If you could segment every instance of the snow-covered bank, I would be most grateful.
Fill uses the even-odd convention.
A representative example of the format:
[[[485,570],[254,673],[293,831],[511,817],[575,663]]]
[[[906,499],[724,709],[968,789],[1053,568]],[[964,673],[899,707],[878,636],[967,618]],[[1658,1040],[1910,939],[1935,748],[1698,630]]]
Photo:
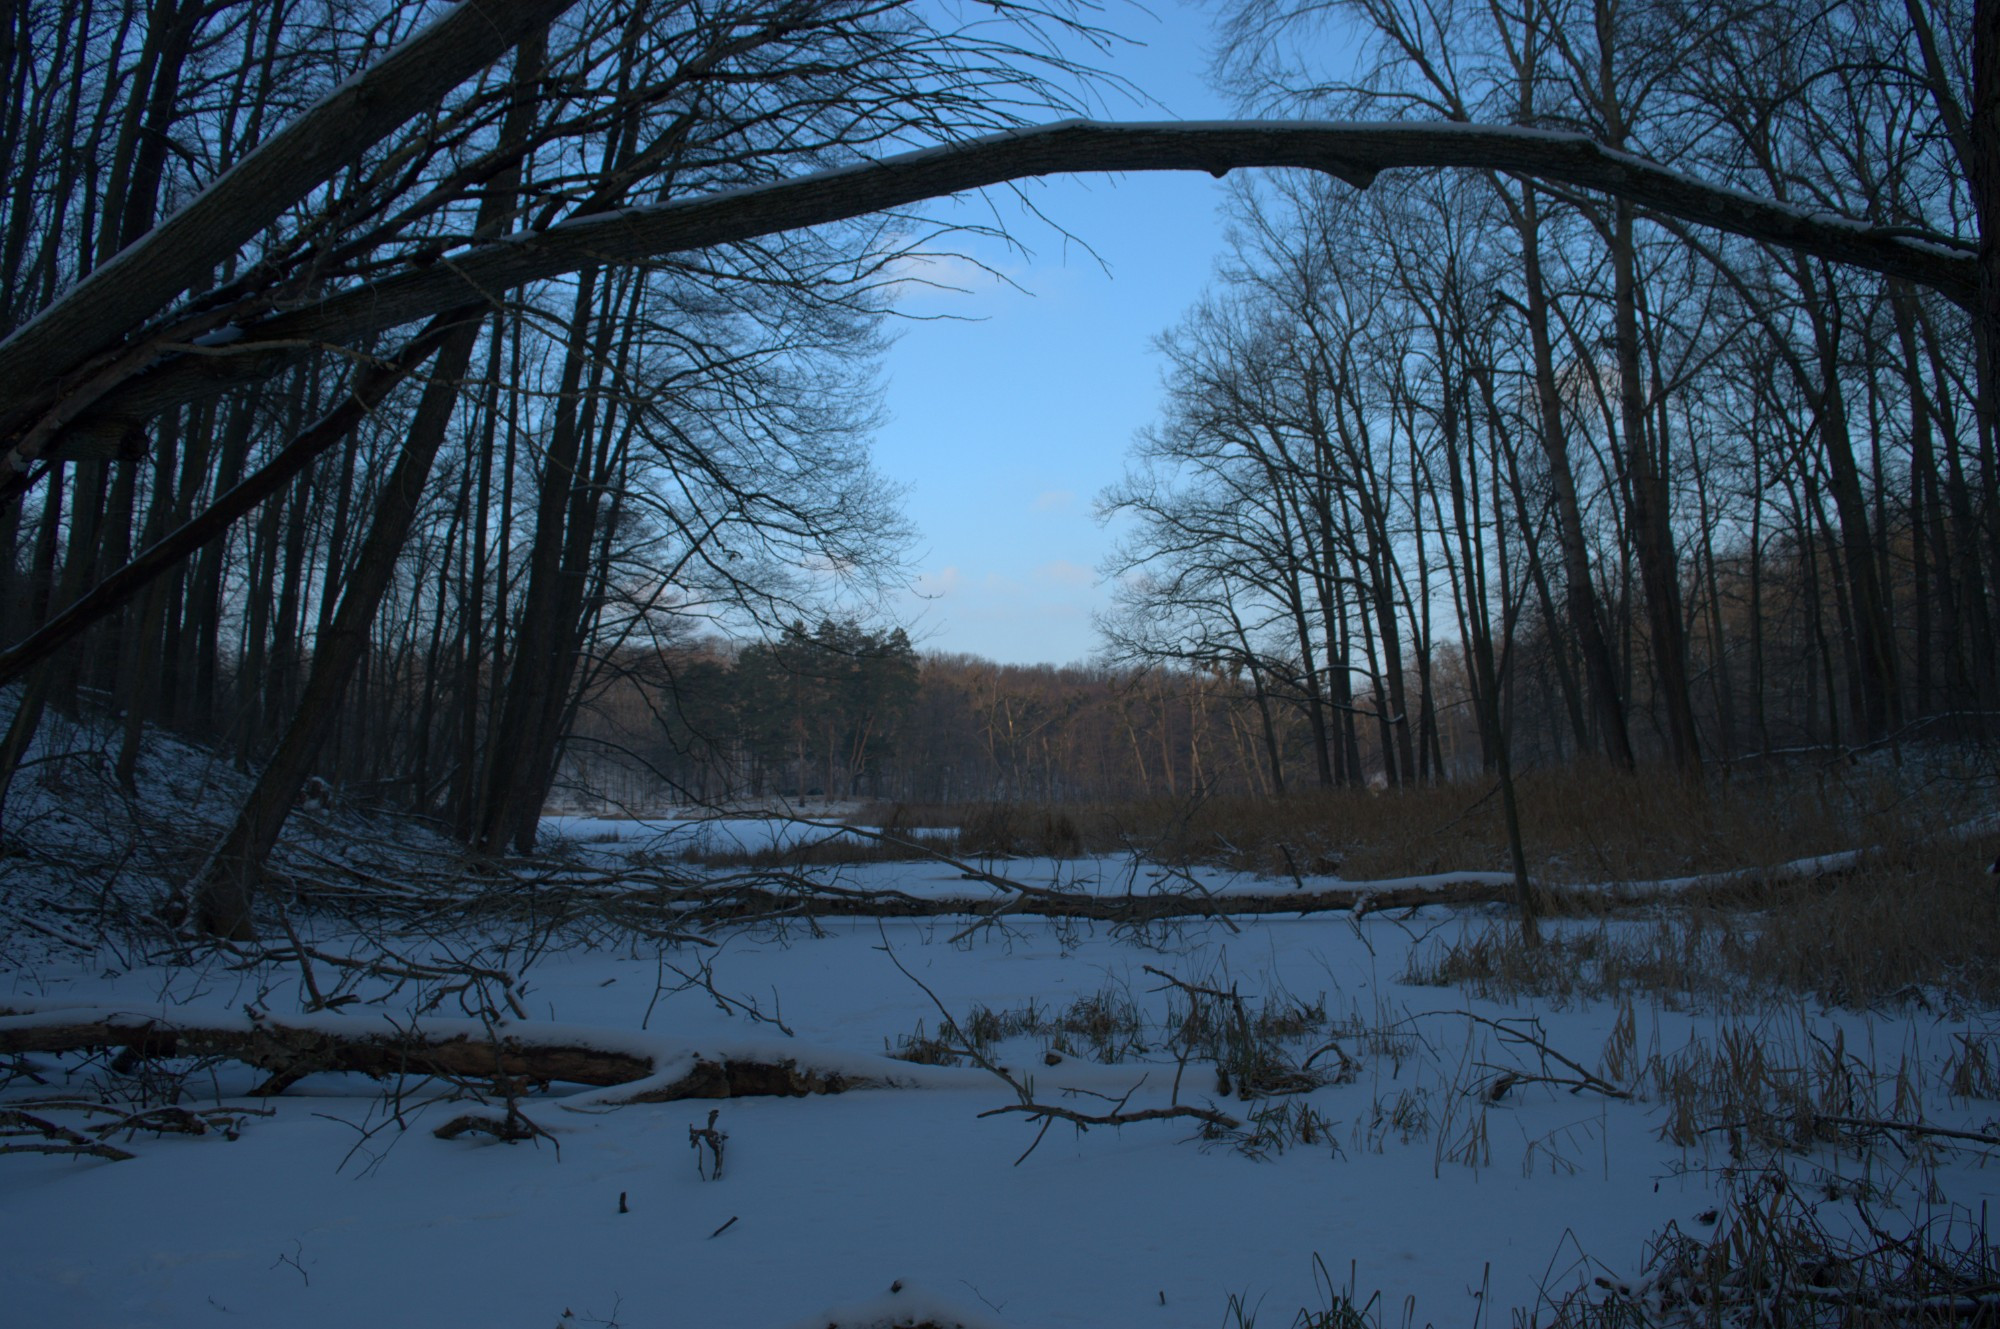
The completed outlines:
[[[1308,1107],[1324,1133],[1252,1156],[1175,1121],[1076,1131],[1061,1122],[1016,1166],[1035,1128],[978,1114],[1013,1100],[1006,1086],[979,1070],[909,1067],[908,1085],[827,1096],[597,1107],[560,1086],[522,1107],[551,1138],[517,1145],[434,1139],[428,1131],[462,1109],[408,1083],[396,1102],[358,1076],[311,1076],[236,1139],[140,1137],[132,1162],[16,1157],[0,1170],[0,1279],[22,1324],[176,1326],[236,1320],[293,1325],[621,1323],[778,1329],[834,1305],[873,1304],[898,1279],[1005,1326],[1217,1325],[1232,1294],[1279,1324],[1317,1301],[1315,1258],[1391,1310],[1416,1297],[1416,1322],[1466,1326],[1602,1271],[1633,1272],[1649,1235],[1670,1221],[1697,1232],[1734,1160],[1727,1134],[1665,1139],[1675,1107],[1642,1068],[1747,1035],[1777,1064],[1837,1042],[1888,1080],[1902,1066],[1924,1121],[1980,1129],[1994,1105],[1948,1094],[1946,1068],[1965,1038],[1984,1043],[2000,1023],[1984,1012],[1947,1020],[1800,1008],[1744,1019],[1620,1005],[1512,1006],[1400,981],[1425,934],[1467,926],[1437,907],[1415,915],[1255,920],[1181,927],[1158,947],[1137,947],[1096,928],[1024,922],[948,946],[954,928],[915,922],[822,924],[823,934],[730,938],[708,974],[717,991],[784,1019],[794,1039],[725,1011],[698,985],[670,995],[691,956],[626,948],[547,955],[521,987],[538,1030],[656,1052],[743,1047],[872,1065],[940,1015],[898,960],[956,1016],[1034,1008],[1045,1034],[1004,1037],[995,1048],[1042,1100],[1099,1112],[1130,1090],[1132,1108],[1180,1099],[1233,1114]],[[1335,1040],[1354,1072],[1306,1095],[1247,1103],[1219,1092],[1212,1064],[1178,1062],[1162,1035],[1176,994],[1146,967],[1242,992],[1253,1006],[1325,1008],[1296,1053]],[[1870,1196],[1877,1218],[1978,1210],[1997,1188],[1978,1148],[1882,1144],[1778,1156],[1798,1176]],[[45,965],[0,981],[6,998],[158,1010],[165,1001],[280,1009],[296,996],[282,975]],[[1142,1031],[1100,1065],[1085,1034],[1062,1032],[1063,1012],[1125,1005]],[[188,1078],[187,1101],[238,1103],[258,1076],[226,1063]],[[729,1145],[723,1178],[703,1181],[688,1135],[715,1106]],[[1538,1044],[1633,1088],[1632,1100],[1572,1090]],[[344,1024],[408,1020],[408,1000],[312,1018]],[[6,1096],[48,1095],[65,1085],[44,1058],[41,1085],[16,1077]],[[78,1068],[71,1089],[122,1091],[101,1063]]]

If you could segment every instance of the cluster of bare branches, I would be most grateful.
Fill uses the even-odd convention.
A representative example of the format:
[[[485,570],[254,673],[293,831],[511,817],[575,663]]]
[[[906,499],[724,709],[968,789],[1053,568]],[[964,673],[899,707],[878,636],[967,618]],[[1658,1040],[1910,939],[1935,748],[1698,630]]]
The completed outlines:
[[[1125,604],[1109,629],[1126,658],[1229,670],[1256,702],[1273,782],[1419,781],[1505,760],[1507,743],[1531,761],[1663,759],[1682,768],[1782,749],[1880,743],[1895,735],[1992,733],[2000,708],[2000,475],[1976,318],[1944,294],[1755,240],[1704,235],[1674,216],[1495,164],[1493,171],[1381,180],[1365,193],[1301,174],[1235,190],[1235,246],[1209,296],[1159,342],[1169,366],[1165,420],[1139,444],[1132,477],[1104,500],[1138,522],[1117,563]],[[1994,21],[1953,0],[1857,0],[1809,9],[1783,5],[1363,0],[1320,7],[1269,0],[1230,15],[1223,69],[1249,106],[1317,115],[1511,124],[1574,133],[1734,187],[1968,252],[1967,221],[1986,207],[1964,109],[1977,101],[1972,52]],[[1285,721],[1301,714],[1312,734],[1300,752]],[[1334,72],[1359,40],[1359,73]]]
[[[0,170],[9,197],[0,252],[0,432],[9,466],[0,488],[0,676],[20,686],[0,755],[3,796],[48,710],[106,703],[125,725],[117,776],[129,789],[149,723],[223,743],[260,778],[198,879],[194,905],[207,929],[243,936],[257,875],[310,777],[436,815],[477,849],[528,848],[576,707],[625,648],[720,617],[769,622],[835,579],[864,586],[894,563],[901,526],[860,445],[875,412],[871,365],[899,258],[932,238],[919,220],[871,217],[633,264],[599,247],[535,280],[481,284],[462,263],[469,246],[529,253],[545,234],[614,220],[621,210],[752,188],[901,146],[950,141],[1070,105],[1081,86],[1051,34],[1090,34],[1066,2],[961,21],[915,8],[781,0],[722,7],[514,1],[446,12],[397,3],[359,23],[340,7],[158,4],[125,11],[43,0],[13,10],[0,63]],[[443,273],[470,282],[437,307],[383,318],[387,291]],[[344,299],[376,310],[358,323],[326,317]]]

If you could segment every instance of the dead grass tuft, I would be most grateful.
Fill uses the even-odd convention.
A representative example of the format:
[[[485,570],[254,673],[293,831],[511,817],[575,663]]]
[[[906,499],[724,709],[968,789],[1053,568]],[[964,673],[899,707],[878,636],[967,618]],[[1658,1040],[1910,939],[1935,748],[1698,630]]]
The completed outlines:
[[[1564,1001],[1642,994],[1674,1007],[1735,1004],[1781,993],[1812,993],[1828,1004],[1858,1007],[1896,1000],[1926,1005],[2000,1002],[2000,888],[1984,870],[2000,838],[1905,840],[1863,860],[1853,870],[1817,880],[1707,892],[1643,921],[1607,919],[1550,927],[1540,948],[1523,947],[1516,928],[1498,921],[1413,952],[1405,981],[1466,988],[1477,995],[1506,999],[1529,994]]]
[[[1954,1210],[1913,1224],[1907,1232],[1885,1228],[1865,1208],[1805,1195],[1776,1170],[1739,1175],[1728,1199],[1711,1218],[1711,1230],[1694,1234],[1672,1223],[1650,1241],[1642,1278],[1628,1284],[1601,1276],[1550,1303],[1538,1320],[1554,1329],[1650,1329],[1655,1326],[1808,1326],[1829,1329],[1924,1329],[1995,1324],[2000,1312],[2000,1251],[1990,1239],[1982,1216]]]
[[[1522,774],[1517,790],[1530,871],[1549,885],[1645,881],[1761,867],[1864,846],[1934,838],[1948,825],[1992,808],[1988,782],[1939,756],[1929,763],[1775,767],[1691,786],[1664,770],[1629,776],[1589,763]],[[1070,857],[1131,851],[1172,866],[1208,864],[1281,878],[1338,874],[1355,881],[1456,870],[1505,870],[1509,863],[1500,803],[1489,781],[1394,790],[1300,790],[1279,799],[1225,796],[1081,804],[878,804],[861,810],[847,820],[900,833],[927,830],[947,834],[936,843],[964,855]]]

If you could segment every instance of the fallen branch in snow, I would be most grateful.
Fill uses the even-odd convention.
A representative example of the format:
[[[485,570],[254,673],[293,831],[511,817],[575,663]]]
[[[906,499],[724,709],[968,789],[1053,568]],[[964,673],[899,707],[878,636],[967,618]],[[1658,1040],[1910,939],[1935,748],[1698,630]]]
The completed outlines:
[[[1793,1119],[1809,1125],[1822,1124],[1840,1127],[1859,1132],[1883,1132],[1970,1142],[2000,1149],[2000,1137],[1989,1133],[1948,1128],[1913,1122],[1813,1113],[1793,1114]],[[1738,1130],[1752,1124],[1747,1122],[1723,1122],[1703,1128],[1703,1134]]]
[[[118,1161],[131,1160],[135,1154],[90,1138],[76,1130],[38,1115],[15,1109],[0,1110],[0,1139],[14,1140],[24,1137],[34,1137],[31,1143],[0,1143],[0,1154],[25,1153],[91,1155]]]
[[[485,1134],[506,1142],[512,1143],[539,1138],[553,1139],[549,1132],[515,1109],[511,1108],[503,1114],[473,1112],[464,1114],[435,1129],[432,1133],[437,1139],[452,1140],[469,1133]]]
[[[1144,1081],[1134,1085],[1103,1114],[1087,1114],[1037,1101],[1034,1095],[1032,1080],[1022,1081],[987,1056],[967,1038],[965,1046],[951,1050],[973,1061],[979,1068],[998,1079],[1014,1092],[1019,1102],[979,1113],[980,1119],[1003,1114],[1021,1114],[1041,1123],[1040,1131],[1013,1164],[1017,1166],[1033,1153],[1056,1120],[1069,1121],[1081,1131],[1093,1125],[1121,1126],[1150,1120],[1193,1118],[1216,1130],[1235,1131],[1242,1123],[1218,1111],[1174,1103],[1169,1107],[1126,1112],[1125,1105]],[[895,967],[927,996],[944,1021],[941,1033],[956,1030],[957,1022],[934,991],[904,965],[884,935],[882,949]]]
[[[1060,918],[1135,925],[1182,919],[1194,920],[1263,915],[1295,915],[1354,910],[1363,912],[1437,904],[1495,903],[1511,897],[1512,877],[1501,873],[1462,873],[1424,884],[1382,886],[1367,884],[1303,892],[1290,890],[1098,895],[1033,888],[1003,897],[917,896],[903,892],[844,889],[802,878],[780,890],[770,883],[777,874],[763,874],[759,880],[725,884],[689,892],[685,907],[705,922],[738,922],[769,918],[870,918],[968,916],[978,919],[1001,916]],[[1005,879],[987,873],[981,878],[1006,890]]]
[[[1548,1075],[1527,1075],[1512,1071],[1502,1071],[1505,1080],[1496,1080],[1486,1091],[1490,1101],[1496,1101],[1512,1084],[1538,1082],[1549,1083],[1571,1088],[1572,1092],[1587,1089],[1615,1099],[1630,1099],[1630,1092],[1611,1084],[1553,1048],[1539,1034],[1539,1018],[1521,1017],[1495,1020],[1466,1010],[1435,1011],[1427,1014],[1454,1016],[1493,1029],[1504,1043],[1522,1044],[1534,1050],[1545,1060],[1553,1060],[1573,1073],[1574,1078]],[[1531,1025],[1537,1032],[1528,1032]]]
[[[0,1008],[0,1054],[73,1053],[117,1046],[141,1057],[217,1057],[242,1062],[270,1074],[256,1094],[274,1095],[314,1072],[346,1072],[383,1080],[417,1075],[490,1085],[511,1099],[527,1086],[564,1082],[606,1090],[565,1100],[564,1107],[748,1096],[801,1096],[913,1083],[938,1076],[882,1058],[829,1053],[820,1065],[803,1064],[797,1055],[769,1055],[757,1049],[705,1056],[655,1036],[545,1023],[492,1025],[472,1020],[440,1020],[412,1026],[329,1013],[285,1018],[261,1013],[158,1011],[59,1007],[25,1012]]]
[[[759,870],[724,876],[667,875],[654,870],[550,871],[532,879],[537,910],[596,916],[653,936],[668,928],[672,941],[706,940],[693,930],[795,922],[810,927],[824,920],[963,917],[972,920],[952,938],[959,940],[1005,919],[1032,918],[1090,921],[1137,929],[1170,922],[1213,922],[1232,929],[1244,917],[1349,912],[1356,915],[1426,906],[1513,905],[1516,888],[1511,872],[1463,871],[1311,888],[1301,877],[1289,884],[1213,890],[1185,872],[1174,889],[1107,893],[1030,884],[913,844],[913,854],[990,888],[991,895],[919,894],[906,890],[845,885],[804,870]],[[1760,866],[1665,879],[1571,884],[1533,883],[1549,912],[1599,913],[1606,906],[1633,906],[1703,894],[1736,897],[1785,884],[1800,884],[1853,873],[1881,849],[1869,847]]]
[[[1101,895],[1028,883],[947,852],[921,839],[867,827],[790,815],[789,824],[879,843],[907,851],[913,860],[931,862],[954,871],[963,880],[981,882],[1005,894],[999,898],[919,896],[896,890],[862,890],[838,886],[800,871],[764,871],[696,886],[679,897],[693,917],[739,922],[764,917],[928,917],[968,914],[977,920],[954,940],[1006,915],[1084,919],[1133,926],[1184,918],[1206,918],[1237,932],[1232,915],[1372,910],[1435,903],[1476,903],[1509,899],[1514,883],[1511,873],[1462,872],[1306,892],[1297,876],[1293,892],[1214,892],[1183,865],[1160,864],[1160,875],[1183,883],[1174,889]]]
[[[123,1161],[137,1156],[105,1142],[110,1136],[143,1130],[159,1134],[205,1135],[213,1131],[232,1141],[238,1138],[245,1117],[255,1111],[220,1107],[191,1109],[175,1105],[162,1105],[131,1111],[109,1104],[75,1098],[41,1098],[10,1101],[0,1112],[0,1139],[37,1138],[37,1142],[0,1144],[0,1153],[29,1152],[88,1155]],[[64,1125],[49,1115],[60,1113],[112,1118],[79,1128]]]
[[[335,953],[303,943],[287,917],[279,915],[289,946],[246,947],[234,942],[222,942],[221,949],[238,959],[237,968],[252,969],[269,964],[297,964],[312,1001],[312,1009],[331,1009],[360,1000],[353,994],[338,994],[330,998],[321,993],[311,968],[314,962],[376,978],[450,984],[432,991],[432,1005],[484,983],[497,987],[508,1010],[519,1020],[529,1018],[516,990],[517,976],[504,970],[463,961],[440,964],[408,960],[392,954],[355,956]]]
[[[1598,890],[1622,903],[1642,903],[1661,898],[1708,892],[1728,894],[1782,884],[1814,881],[1856,872],[1870,860],[1889,852],[1888,845],[1878,844],[1786,861],[1773,865],[1721,871],[1673,879],[1609,883],[1602,887],[1580,887],[1584,891]],[[1946,839],[1962,842],[2000,831],[2000,815],[1985,814],[1945,827],[1939,834]]]
[[[1102,1114],[1087,1114],[1050,1104],[1032,1102],[1006,1105],[978,1113],[980,1118],[1006,1114],[1025,1114],[1032,1120],[1048,1118],[1067,1121],[1082,1127],[1097,1125],[1119,1126],[1151,1120],[1192,1118],[1223,1130],[1234,1130],[1241,1126],[1239,1121],[1215,1110],[1184,1105],[1128,1111],[1118,1110]]]

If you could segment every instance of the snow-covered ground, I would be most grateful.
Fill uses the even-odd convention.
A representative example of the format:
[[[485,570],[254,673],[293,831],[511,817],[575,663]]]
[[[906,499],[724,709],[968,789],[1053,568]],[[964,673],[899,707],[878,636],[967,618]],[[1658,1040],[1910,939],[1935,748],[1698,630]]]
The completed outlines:
[[[547,841],[574,846],[583,851],[622,857],[638,851],[674,858],[695,854],[719,854],[788,847],[830,839],[858,838],[815,823],[819,817],[795,819],[752,815],[709,815],[691,811],[681,814],[636,818],[616,818],[554,813],[543,818],[542,835]]]
[[[249,1324],[800,1326],[877,1298],[884,1313],[929,1298],[967,1322],[1039,1327],[1236,1324],[1230,1300],[1278,1326],[1327,1303],[1326,1279],[1382,1298],[1383,1322],[1452,1326],[1487,1325],[1602,1273],[1636,1273],[1649,1235],[1671,1222],[1699,1235],[1732,1167],[1761,1167],[1762,1154],[1733,1160],[1728,1131],[1671,1141],[1673,1106],[1646,1071],[1745,1035],[1775,1066],[1843,1046],[1864,1083],[1855,1110],[1978,1130],[1997,1109],[1947,1092],[1947,1066],[1967,1037],[1983,1045],[2000,1024],[1985,1012],[1689,1011],[1617,1002],[1506,1005],[1403,981],[1413,956],[1494,920],[1432,906],[1410,916],[1275,918],[1183,925],[1136,940],[1100,926],[1024,921],[951,941],[966,921],[841,922],[664,951],[649,943],[555,950],[535,963],[521,988],[531,1024],[555,1021],[714,1055],[781,1042],[801,1060],[865,1065],[949,1012],[1033,1012],[1045,1032],[1002,1039],[992,1053],[1044,1101],[1096,1113],[1183,1102],[1234,1116],[1309,1107],[1316,1127],[1251,1152],[1182,1118],[1078,1131],[1060,1122],[1023,1158],[1038,1129],[1020,1116],[979,1116],[1018,1098],[986,1071],[910,1072],[916,1086],[795,1099],[752,1098],[566,1110],[560,1089],[524,1108],[554,1139],[515,1145],[429,1133],[462,1108],[402,1085],[400,1126],[381,1085],[351,1077],[315,1076],[275,1100],[234,1139],[140,1136],[131,1161],[21,1156],[0,1160],[0,1320],[36,1327]],[[1342,1084],[1249,1103],[1219,1092],[1212,1063],[1179,1064],[1165,1027],[1187,1001],[1147,967],[1193,984],[1240,991],[1250,1012],[1311,1011],[1287,1045],[1297,1060],[1332,1041],[1354,1065]],[[1905,1142],[1778,1155],[1798,1184],[1868,1198],[1877,1219],[1978,1213],[1997,1188],[1979,1150]],[[101,958],[40,964],[0,977],[0,1005],[297,1009],[288,981],[271,973],[110,966]],[[1086,1033],[1051,1029],[1067,1010],[1135,1008],[1102,1065]],[[251,1071],[226,1065],[188,1077],[185,1102],[250,1105]],[[728,1138],[722,1177],[705,1181],[688,1136],[714,1106]],[[1631,1101],[1527,1078],[1495,1096],[1499,1074],[1579,1079],[1543,1048],[1636,1095]],[[791,1037],[682,981],[705,959],[715,992],[783,1021]],[[383,1005],[348,1005],[345,1020],[407,1021],[415,989]],[[6,1097],[45,1095],[66,1086],[54,1058],[36,1058],[44,1084],[14,1078]],[[102,1063],[79,1070],[68,1089],[119,1089]]]
[[[1983,1133],[2000,1131],[2000,1012],[1961,1008],[1936,991],[1873,1012],[1717,993],[1716,980],[1629,998],[1483,998],[1415,981],[1452,942],[1510,926],[1504,908],[1463,905],[1115,926],[1020,916],[719,926],[712,946],[650,941],[604,921],[567,931],[418,905],[455,881],[456,850],[430,831],[339,806],[301,809],[276,862],[305,900],[290,920],[328,957],[394,954],[432,968],[405,980],[342,981],[330,958],[314,962],[322,993],[362,998],[310,1018],[330,1029],[385,1029],[479,1012],[438,974],[468,959],[514,978],[518,1027],[651,1056],[656,1068],[754,1055],[894,1084],[827,1096],[609,1104],[617,1094],[560,1085],[521,1100],[545,1137],[516,1144],[431,1131],[468,1108],[435,1084],[316,1074],[268,1102],[248,1095],[264,1076],[245,1067],[42,1054],[0,1059],[0,1114],[52,1097],[240,1109],[238,1135],[114,1135],[130,1160],[15,1153],[0,1158],[0,1326],[669,1326],[820,1329],[922,1318],[1020,1329],[1280,1325],[1349,1291],[1375,1324],[1485,1329],[1603,1277],[1633,1277],[1663,1229],[1704,1239],[1728,1224],[1730,1194],[1787,1195],[1835,1231],[1860,1219],[1961,1243],[1996,1192],[1990,1146],[1953,1137],[1816,1125],[1796,1147],[1778,1147],[1788,1111]],[[226,763],[159,736],[129,797],[115,791],[106,736],[58,724],[10,798],[0,902],[0,1023],[18,1026],[59,1005],[221,1023],[305,1008],[296,965],[164,953],[167,928],[138,918],[184,878],[240,800],[245,779]],[[547,830],[582,865],[678,865],[692,836],[744,849],[845,832],[749,815],[628,820],[550,817]],[[1343,885],[1106,859],[975,861],[973,868],[1034,886],[1106,895],[1278,893]],[[1015,1088],[987,1070],[887,1060],[944,1028],[942,1012],[992,1037],[986,1053],[1038,1102],[1092,1115],[1186,1106],[1225,1113],[1237,1127],[1208,1131],[1187,1116],[1040,1133]],[[1256,1053],[1323,1073],[1318,1088],[1244,1101],[1217,1081],[1233,1006],[1175,984],[1239,994]],[[1004,899],[1006,887],[937,861],[820,869],[842,889]],[[1637,939],[1680,918],[1667,906],[1606,921],[1552,921],[1551,936],[1602,929]],[[714,1110],[728,1142],[719,1180],[690,1136]],[[1379,888],[1505,881],[1477,871],[1374,885]],[[334,913],[398,887],[397,912]],[[1,1114],[0,1146],[36,1142]],[[85,1128],[83,1113],[33,1109]]]
[[[1170,867],[1124,855],[1060,859],[936,851],[936,861],[865,863],[814,869],[816,877],[850,890],[893,890],[923,898],[1005,898],[1007,887],[967,877],[969,870],[1040,888],[1100,896],[1136,896],[1203,891],[1213,894],[1283,894],[1291,890],[1358,887],[1379,892],[1436,889],[1458,886],[1510,886],[1511,873],[1491,871],[1457,871],[1350,883],[1335,875],[1308,874],[1295,880],[1207,865]],[[813,818],[715,816],[612,819],[554,815],[543,818],[543,844],[605,867],[773,849],[799,851],[824,842],[864,843],[878,828],[849,828]],[[949,843],[948,833],[902,830],[896,838],[917,845]]]

